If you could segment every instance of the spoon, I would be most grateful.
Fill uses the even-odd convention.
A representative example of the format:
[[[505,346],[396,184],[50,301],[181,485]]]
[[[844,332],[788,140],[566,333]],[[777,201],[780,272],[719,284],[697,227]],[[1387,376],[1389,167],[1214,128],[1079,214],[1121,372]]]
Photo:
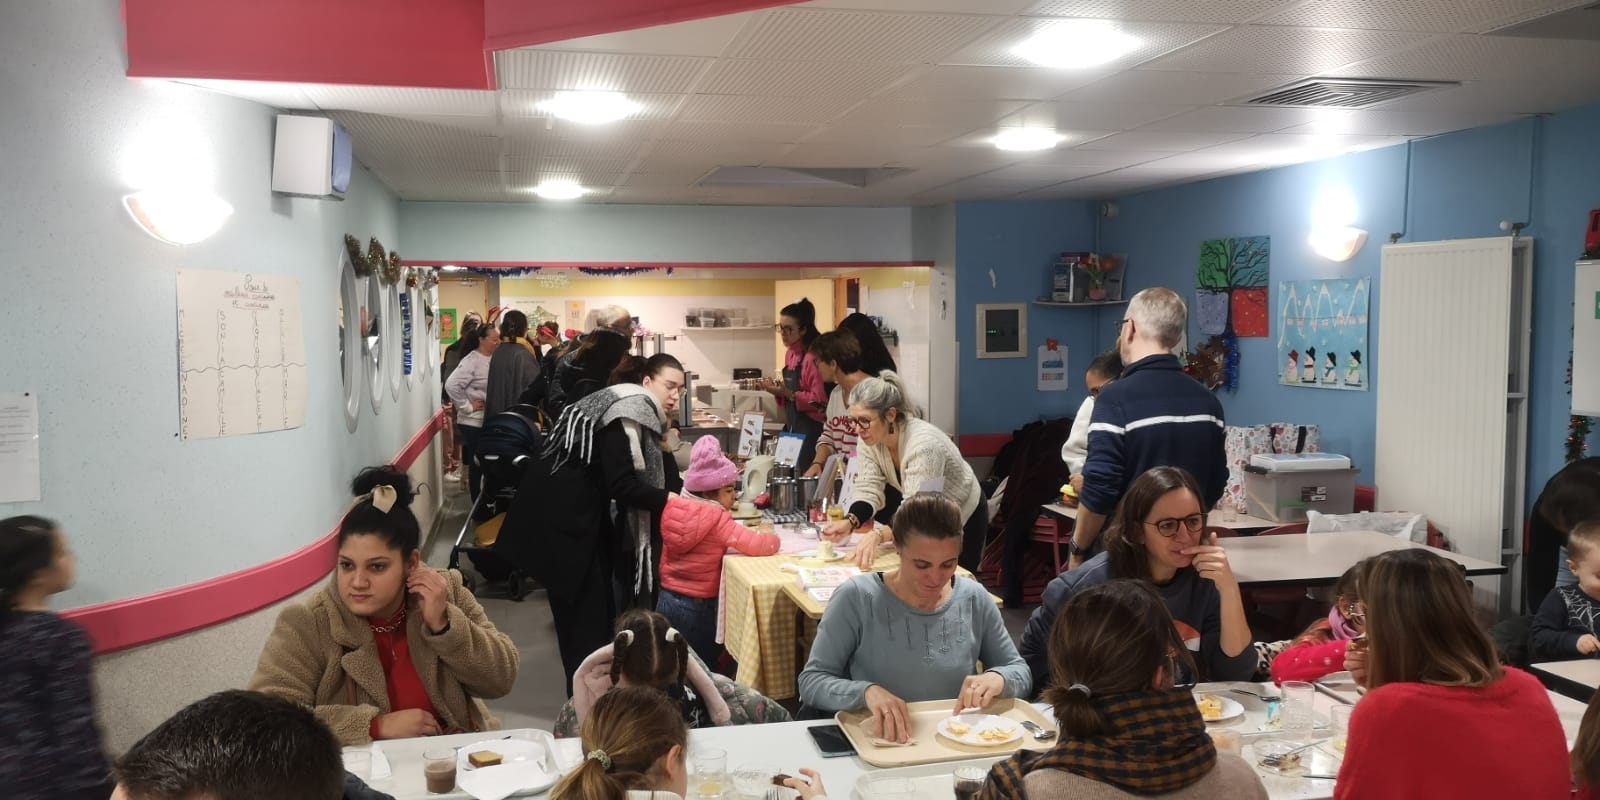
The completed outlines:
[[[1253,697],[1269,703],[1282,702],[1282,697],[1273,695],[1265,695],[1255,692],[1243,689],[1229,689],[1230,693],[1235,693]]]
[[[1044,730],[1031,721],[1024,720],[1019,723],[1031,733],[1034,739],[1041,742],[1051,741],[1055,739],[1058,735],[1057,731],[1051,730]]]

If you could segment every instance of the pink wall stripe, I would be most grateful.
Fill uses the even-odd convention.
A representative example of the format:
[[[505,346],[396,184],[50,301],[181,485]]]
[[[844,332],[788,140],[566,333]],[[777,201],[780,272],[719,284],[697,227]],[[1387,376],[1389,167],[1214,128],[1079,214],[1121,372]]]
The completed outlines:
[[[149,595],[77,609],[62,614],[87,630],[96,654],[110,653],[166,639],[243,616],[288,598],[326,577],[334,560],[336,528],[314,543],[275,561],[221,577]],[[401,469],[409,469],[431,443],[444,421],[443,412],[438,412],[424,424],[391,462]]]
[[[877,262],[855,261],[764,262],[571,262],[565,261],[553,262],[531,261],[522,262],[431,259],[427,260],[401,260],[402,267],[435,267],[447,265],[488,269],[515,269],[532,267],[558,269],[634,267],[639,268],[710,269],[798,269],[831,267],[854,268],[890,268],[935,267],[934,261],[881,261]]]

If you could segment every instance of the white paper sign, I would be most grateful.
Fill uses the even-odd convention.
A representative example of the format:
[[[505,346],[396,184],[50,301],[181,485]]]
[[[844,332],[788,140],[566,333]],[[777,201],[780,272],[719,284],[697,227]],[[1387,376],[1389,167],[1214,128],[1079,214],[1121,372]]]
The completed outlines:
[[[0,502],[27,502],[41,500],[39,453],[39,429],[36,396],[26,393],[0,393]]]
[[[847,513],[854,500],[856,478],[861,460],[861,455],[849,459],[844,475],[838,503]]]
[[[764,421],[764,415],[760,413],[746,413],[741,418],[737,455],[746,458],[752,457],[758,453],[762,437]]]
[[[774,454],[775,461],[778,465],[792,467],[796,465],[805,442],[805,435],[796,433],[781,433]]]
[[[180,374],[180,432],[184,439],[210,438],[299,428],[304,424],[307,389],[306,357],[298,279],[279,276],[184,270],[177,274],[178,348]]]
[[[1048,345],[1040,345],[1037,350],[1038,391],[1066,391],[1068,387],[1067,362],[1067,348],[1058,346],[1052,350]]]

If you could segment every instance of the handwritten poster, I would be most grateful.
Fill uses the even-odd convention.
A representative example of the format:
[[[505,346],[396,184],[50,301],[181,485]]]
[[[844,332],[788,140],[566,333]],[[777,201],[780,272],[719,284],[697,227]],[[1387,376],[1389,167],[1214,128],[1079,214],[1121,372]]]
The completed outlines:
[[[178,346],[180,377],[180,434],[184,440],[270,432],[304,425],[307,383],[299,280],[281,276],[181,270],[177,276]]]
[[[0,503],[37,501],[41,499],[39,447],[39,421],[36,396],[29,392],[19,393],[0,393]]]

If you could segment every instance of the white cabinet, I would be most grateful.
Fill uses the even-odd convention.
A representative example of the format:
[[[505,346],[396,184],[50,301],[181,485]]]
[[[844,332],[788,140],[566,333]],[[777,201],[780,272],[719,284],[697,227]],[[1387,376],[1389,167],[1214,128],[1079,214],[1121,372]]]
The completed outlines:
[[[1572,360],[1572,415],[1600,416],[1600,261],[1579,261],[1576,266]]]

